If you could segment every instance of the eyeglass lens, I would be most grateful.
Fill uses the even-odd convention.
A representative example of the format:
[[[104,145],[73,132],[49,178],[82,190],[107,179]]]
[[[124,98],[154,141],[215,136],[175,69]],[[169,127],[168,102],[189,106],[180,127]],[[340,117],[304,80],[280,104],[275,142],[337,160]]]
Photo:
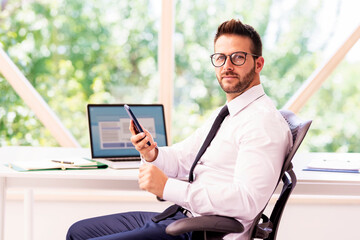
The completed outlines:
[[[230,59],[233,64],[239,66],[244,64],[246,59],[246,53],[242,52],[235,52],[230,55]],[[213,64],[215,67],[219,67],[225,64],[227,57],[225,54],[219,53],[217,53],[213,55],[211,59]]]

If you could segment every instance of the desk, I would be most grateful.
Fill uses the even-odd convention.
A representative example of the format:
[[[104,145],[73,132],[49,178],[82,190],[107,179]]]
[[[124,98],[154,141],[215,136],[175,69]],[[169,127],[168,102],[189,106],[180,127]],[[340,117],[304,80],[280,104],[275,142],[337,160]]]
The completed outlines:
[[[4,229],[6,194],[7,188],[19,188],[25,190],[24,206],[25,208],[25,235],[27,239],[33,239],[33,189],[44,188],[48,188],[57,190],[61,188],[68,189],[89,189],[112,190],[139,190],[137,180],[138,170],[115,170],[111,169],[89,170],[52,171],[30,172],[17,172],[4,166],[3,163],[13,160],[34,159],[50,159],[55,156],[68,157],[89,157],[90,153],[90,149],[54,148],[26,147],[5,147],[0,149],[0,240],[4,239]],[[301,170],[312,160],[322,158],[340,158],[348,159],[349,157],[360,159],[360,154],[350,153],[298,153],[293,160],[294,169],[298,179],[297,185],[294,190],[293,195],[330,195],[353,196],[360,197],[360,174],[346,173],[308,172]]]
[[[90,157],[90,149],[72,148],[56,148],[26,147],[4,147],[0,149],[0,240],[4,240],[5,203],[6,205],[6,192],[8,188],[20,188],[25,190],[24,206],[25,214],[25,238],[30,240],[33,239],[33,189],[43,188],[56,189],[89,189],[112,190],[139,190],[137,179],[138,169],[122,170],[107,169],[89,170],[43,171],[27,172],[18,172],[4,166],[3,164],[12,160],[37,159],[51,159],[55,157]]]
[[[360,173],[344,173],[328,172],[302,171],[306,168],[307,164],[313,160],[324,159],[342,159],[346,160],[351,159],[356,159],[360,161],[360,153],[317,153],[297,153],[293,159],[294,171],[297,177],[298,181],[292,195],[325,195],[348,196],[360,197]]]

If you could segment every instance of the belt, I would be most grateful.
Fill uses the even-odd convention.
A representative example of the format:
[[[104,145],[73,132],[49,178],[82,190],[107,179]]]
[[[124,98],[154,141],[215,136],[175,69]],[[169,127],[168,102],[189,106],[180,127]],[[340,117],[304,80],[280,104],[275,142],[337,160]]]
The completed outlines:
[[[156,223],[165,219],[173,216],[178,212],[182,212],[185,216],[190,217],[192,217],[193,216],[189,210],[183,208],[178,205],[173,205],[169,207],[166,210],[161,213],[157,215],[152,218],[152,221]]]
[[[190,218],[194,216],[192,214],[189,210],[182,208],[181,207],[180,212],[181,212],[186,216]]]

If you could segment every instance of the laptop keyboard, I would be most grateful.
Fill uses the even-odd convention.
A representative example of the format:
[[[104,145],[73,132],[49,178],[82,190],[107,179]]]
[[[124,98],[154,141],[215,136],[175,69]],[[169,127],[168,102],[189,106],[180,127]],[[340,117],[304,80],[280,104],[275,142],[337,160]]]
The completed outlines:
[[[128,161],[139,161],[140,159],[140,157],[128,157],[126,158],[106,158],[106,160],[113,161],[113,162]]]

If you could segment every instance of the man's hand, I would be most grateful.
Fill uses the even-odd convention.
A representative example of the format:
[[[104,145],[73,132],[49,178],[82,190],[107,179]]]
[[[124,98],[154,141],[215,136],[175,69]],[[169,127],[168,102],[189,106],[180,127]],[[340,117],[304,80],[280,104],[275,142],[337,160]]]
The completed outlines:
[[[131,141],[132,143],[142,156],[147,162],[151,162],[155,160],[158,154],[157,143],[153,141],[153,139],[151,135],[147,130],[143,128],[144,132],[142,133],[136,133],[134,124],[132,120],[131,119],[129,129],[132,134]],[[151,144],[150,146],[146,143],[150,142]]]
[[[155,166],[151,164],[143,164],[139,169],[139,180],[138,180],[140,188],[154,194],[159,197],[163,199],[163,192],[168,178],[160,169]]]

